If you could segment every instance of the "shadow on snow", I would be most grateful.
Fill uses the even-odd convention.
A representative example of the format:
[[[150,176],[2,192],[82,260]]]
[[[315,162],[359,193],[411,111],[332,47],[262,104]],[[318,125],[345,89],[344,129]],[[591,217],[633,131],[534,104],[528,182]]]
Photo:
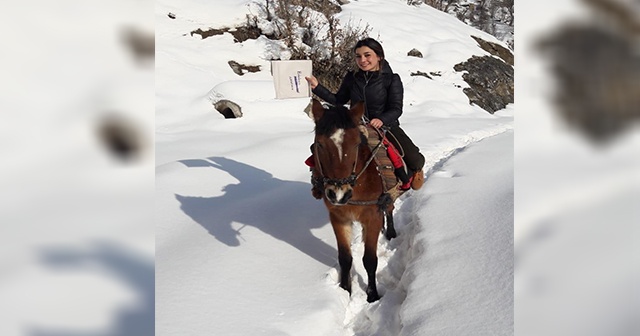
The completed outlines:
[[[136,292],[138,299],[136,305],[119,308],[111,319],[113,323],[104,330],[70,330],[33,327],[27,333],[31,336],[97,336],[154,335],[155,331],[155,267],[152,259],[138,255],[115,243],[101,241],[96,243],[88,250],[67,246],[46,247],[40,251],[41,262],[47,267],[55,271],[77,272],[94,272],[122,283],[130,287]],[[61,310],[65,304],[61,302]]]
[[[331,267],[335,265],[337,250],[313,235],[311,230],[329,224],[328,215],[324,206],[310,195],[310,184],[296,181],[286,181],[275,178],[268,172],[234,160],[222,157],[211,157],[207,159],[195,159],[178,161],[189,167],[212,167],[226,172],[238,180],[238,184],[229,184],[223,188],[224,194],[216,197],[196,197],[176,195],[183,211],[219,241],[229,246],[240,246],[241,230],[246,226],[252,226],[277,239],[287,243],[321,263]],[[234,222],[243,225],[237,230],[231,226]]]

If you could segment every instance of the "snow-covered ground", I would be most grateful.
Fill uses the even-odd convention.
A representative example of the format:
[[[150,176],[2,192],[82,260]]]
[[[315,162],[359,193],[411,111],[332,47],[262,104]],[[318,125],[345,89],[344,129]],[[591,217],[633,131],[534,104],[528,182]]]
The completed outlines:
[[[509,131],[470,145],[450,158],[431,174],[424,190],[403,199],[396,214],[399,236],[389,244],[382,244],[384,265],[378,276],[387,291],[380,304],[368,306],[361,300],[349,304],[347,312],[355,306],[358,312],[352,327],[357,335],[513,335],[513,157],[503,155],[513,149],[513,133]],[[486,157],[498,158],[498,164]]]
[[[607,145],[595,146],[557,116],[554,104],[556,86],[550,64],[535,47],[540,39],[556,32],[567,24],[592,25],[601,21],[591,14],[584,2],[579,0],[559,1],[546,0],[542,1],[517,1],[515,10],[520,13],[516,21],[516,67],[515,76],[517,105],[515,156],[515,256],[516,260],[515,287],[515,322],[518,335],[638,335],[640,331],[637,315],[640,310],[640,262],[638,249],[640,214],[638,203],[640,192],[640,134],[638,127],[626,132]],[[613,3],[625,3],[638,9],[638,2],[620,0]]]
[[[153,122],[154,118],[154,73],[152,56],[138,63],[123,40],[123,32],[133,28],[153,38],[154,17],[152,1],[72,1],[63,2],[35,1],[7,4],[0,26],[3,48],[0,70],[2,77],[0,95],[0,149],[3,161],[0,170],[0,335],[153,335],[154,299],[154,247],[155,239],[153,218],[154,188]],[[116,116],[133,129],[141,142],[134,160],[121,160],[108,150],[97,132],[105,116]]]
[[[251,9],[250,1],[162,1],[156,5],[156,191],[156,334],[161,335],[374,335],[463,334],[512,335],[512,271],[513,105],[492,115],[469,103],[461,88],[468,86],[451,67],[473,55],[486,55],[469,35],[473,34],[495,42],[495,38],[462,24],[457,19],[426,6],[407,6],[405,1],[353,1],[342,8],[340,19],[371,24],[371,35],[381,40],[392,69],[400,75],[405,87],[404,113],[400,120],[404,128],[425,155],[427,182],[422,190],[409,192],[398,200],[395,215],[400,237],[390,242],[380,238],[378,278],[382,300],[368,305],[363,288],[362,244],[354,237],[353,293],[351,297],[337,286],[337,249],[325,207],[310,196],[309,172],[303,164],[313,137],[313,122],[303,111],[309,99],[275,100],[268,59],[278,46],[264,38],[235,43],[229,33],[204,39],[188,34],[195,29],[217,28],[241,24]],[[210,98],[223,96],[242,105],[243,118],[225,119],[211,105]],[[260,72],[236,76],[226,63],[230,60],[263,67]],[[434,80],[409,75],[410,71],[441,72]],[[423,52],[423,59],[405,56],[413,47]]]

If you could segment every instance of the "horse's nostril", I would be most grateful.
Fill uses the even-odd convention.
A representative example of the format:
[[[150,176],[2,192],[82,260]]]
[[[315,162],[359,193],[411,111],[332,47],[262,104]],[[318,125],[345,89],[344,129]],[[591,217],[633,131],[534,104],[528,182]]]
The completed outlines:
[[[334,190],[330,189],[329,188],[326,192],[327,198],[331,201],[335,201],[336,199],[336,194]]]
[[[345,194],[343,198],[343,202],[346,203],[352,196],[352,191],[350,188]]]

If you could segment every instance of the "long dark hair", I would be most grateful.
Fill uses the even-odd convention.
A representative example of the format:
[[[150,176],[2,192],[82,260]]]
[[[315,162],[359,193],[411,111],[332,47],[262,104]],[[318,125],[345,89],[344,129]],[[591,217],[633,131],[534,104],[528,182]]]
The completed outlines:
[[[368,47],[373,50],[376,54],[378,56],[382,59],[384,59],[384,52],[383,48],[379,42],[372,38],[368,37],[357,42],[354,48],[353,49],[354,53],[358,48],[365,46]]]

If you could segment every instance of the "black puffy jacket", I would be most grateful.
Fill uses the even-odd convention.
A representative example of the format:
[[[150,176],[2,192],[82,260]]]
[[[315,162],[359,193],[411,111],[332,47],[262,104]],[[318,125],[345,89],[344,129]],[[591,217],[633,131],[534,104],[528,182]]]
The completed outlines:
[[[398,118],[402,115],[403,101],[403,85],[399,76],[393,73],[390,66],[386,60],[382,60],[380,71],[365,72],[365,71],[348,72],[344,78],[338,91],[335,95],[323,86],[319,84],[312,92],[327,102],[334,105],[343,105],[350,101],[351,105],[364,100],[366,107],[365,116],[370,120],[376,118],[380,119],[385,126],[393,127],[399,125]]]

